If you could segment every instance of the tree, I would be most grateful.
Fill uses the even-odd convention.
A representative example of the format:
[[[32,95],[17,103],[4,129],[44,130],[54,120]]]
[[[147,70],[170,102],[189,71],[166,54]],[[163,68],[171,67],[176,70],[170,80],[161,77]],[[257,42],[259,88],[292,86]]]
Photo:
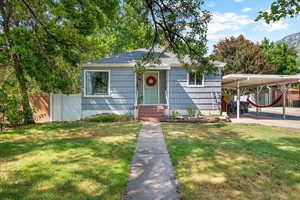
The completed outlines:
[[[300,0],[277,0],[271,4],[270,11],[263,11],[259,12],[259,16],[256,18],[256,22],[257,21],[261,19],[264,19],[267,23],[274,22],[281,20],[282,18],[289,17],[293,18],[294,17],[298,16],[300,12]]]
[[[271,42],[267,39],[264,39],[261,44],[263,52],[265,53],[266,57],[268,63],[274,65],[275,67],[275,71],[273,71],[277,74],[284,74],[289,75],[298,73],[297,58],[297,52],[294,48],[290,48],[287,43],[275,43]]]
[[[115,20],[111,22],[107,27],[96,32],[94,37],[90,38],[100,45],[110,46],[112,49],[106,48],[106,50],[98,53],[102,55],[106,53],[119,53],[139,47],[149,47],[150,51],[144,59],[143,64],[150,62],[156,62],[158,58],[154,52],[155,46],[160,45],[169,44],[166,50],[174,52],[184,62],[184,57],[189,56],[195,63],[188,65],[193,65],[207,63],[208,59],[203,56],[207,53],[206,42],[206,38],[207,26],[211,16],[210,12],[202,9],[203,0],[176,0],[172,1],[166,0],[123,0],[120,4],[120,11]]]
[[[69,1],[63,0],[59,1],[39,0],[33,0],[29,1],[21,0],[1,0],[0,3],[0,46],[3,51],[0,52],[0,63],[11,67],[18,86],[19,96],[24,117],[24,123],[27,124],[33,123],[32,111],[29,104],[28,95],[28,87],[32,81],[44,92],[57,91],[69,93],[74,89],[74,81],[73,77],[77,78],[76,73],[76,68],[74,68],[80,60],[80,53],[86,51],[90,45],[84,38],[92,33],[96,28],[104,26],[107,20],[115,15],[118,5],[118,0],[100,1],[86,0],[82,1],[76,0]]]
[[[145,15],[145,11],[144,0],[124,0],[122,4],[119,5],[119,9],[118,14],[114,19],[109,21],[107,25],[95,31],[92,35],[87,38],[93,44],[91,51],[85,53],[82,60],[87,61],[98,58],[113,54],[116,54],[140,48],[149,48],[151,44],[151,39],[153,32],[151,25],[147,20],[147,16]]]
[[[150,51],[143,61],[150,62],[158,60],[153,55],[155,45],[160,45],[167,41],[169,45],[168,50],[173,51],[184,62],[184,57],[189,56],[192,62],[186,63],[187,66],[201,66],[208,63],[208,59],[204,57],[206,50],[206,38],[207,24],[210,19],[210,12],[202,10],[203,0],[176,0],[172,1],[166,0],[94,0],[0,0],[0,63],[11,68],[10,72],[14,75],[12,82],[16,83],[17,99],[20,99],[25,124],[33,123],[32,111],[29,104],[28,95],[31,85],[42,92],[56,92],[71,93],[77,89],[79,78],[77,65],[82,61],[117,52],[121,52],[135,47],[150,46]]]
[[[248,40],[242,35],[239,36],[227,38],[220,42],[216,45],[214,47],[213,55],[215,59],[226,63],[224,70],[224,74],[238,73],[255,74],[259,74],[271,72],[273,71],[274,66],[267,63],[266,61],[266,57],[263,52],[261,46],[252,42]]]
[[[212,70],[212,67],[209,63],[209,59],[205,55],[207,51],[206,44],[207,40],[206,37],[207,27],[211,17],[211,15],[209,11],[202,9],[204,2],[203,0],[176,0],[172,1],[166,0],[144,0],[146,17],[152,26],[153,32],[152,43],[149,54],[145,57],[146,62],[156,61],[155,56],[154,49],[157,44],[163,45],[165,43],[169,44],[167,50],[169,50],[176,54],[182,63],[188,68],[194,67],[198,70]],[[188,60],[188,62],[184,61]]]

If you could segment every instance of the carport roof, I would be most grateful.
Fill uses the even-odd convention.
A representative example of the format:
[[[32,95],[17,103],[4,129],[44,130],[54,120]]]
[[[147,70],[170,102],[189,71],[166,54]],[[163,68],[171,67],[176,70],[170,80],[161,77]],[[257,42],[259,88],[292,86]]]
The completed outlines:
[[[240,89],[241,88],[248,88],[261,86],[268,85],[268,86],[275,85],[293,83],[300,82],[300,75],[272,75],[252,74],[231,74],[223,76],[222,81],[222,88],[237,88],[238,82],[239,82]]]

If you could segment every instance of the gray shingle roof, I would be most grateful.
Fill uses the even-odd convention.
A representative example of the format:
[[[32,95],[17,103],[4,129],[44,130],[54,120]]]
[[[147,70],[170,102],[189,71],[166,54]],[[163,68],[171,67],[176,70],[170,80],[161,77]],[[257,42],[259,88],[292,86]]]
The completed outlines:
[[[143,56],[147,54],[149,50],[147,49],[139,49],[132,51],[118,54],[92,61],[83,63],[81,64],[130,64],[132,63],[134,65],[136,61],[137,61],[143,58]],[[179,60],[177,58],[174,54],[167,52],[165,52],[162,56],[161,54],[163,50],[161,49],[155,49],[155,51],[160,58],[163,65],[164,64],[170,65],[175,64],[180,64]]]
[[[82,63],[84,65],[95,65],[100,64],[98,65],[105,64],[103,65],[110,64],[126,64],[134,66],[136,62],[137,61],[143,58],[143,56],[147,54],[150,51],[147,49],[139,49],[132,51],[118,54],[110,56],[96,60],[88,62]],[[162,65],[172,66],[181,65],[180,61],[179,60],[176,56],[176,55],[170,52],[164,52],[162,55],[163,49],[159,48],[156,48],[155,51],[158,56],[160,56],[161,65]],[[222,67],[226,64],[218,61],[214,61],[214,64],[218,67]]]
[[[107,57],[90,62],[92,63],[129,63],[134,62],[142,58],[147,52],[148,51],[140,49],[138,50],[132,51],[119,54],[108,57]]]

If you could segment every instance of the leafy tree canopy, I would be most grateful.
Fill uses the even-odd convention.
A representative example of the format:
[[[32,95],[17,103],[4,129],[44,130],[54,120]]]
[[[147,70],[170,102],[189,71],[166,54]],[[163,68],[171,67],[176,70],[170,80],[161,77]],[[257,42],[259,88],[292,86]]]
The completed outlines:
[[[148,20],[154,30],[150,52],[145,59],[147,63],[152,60],[156,61],[154,54],[154,49],[157,44],[163,45],[167,44],[167,50],[171,51],[177,55],[186,68],[196,68],[199,70],[210,70],[212,66],[209,65],[209,59],[203,55],[207,53],[206,42],[207,42],[206,38],[207,26],[211,17],[211,12],[202,9],[204,2],[203,0],[177,0],[173,1],[165,0],[145,0],[146,11],[148,18]]]
[[[113,19],[117,13],[119,2],[116,0],[98,1],[90,0],[62,0],[58,1],[44,0],[2,0],[0,3],[0,47],[4,50],[0,52],[0,63],[12,68],[12,72],[16,78],[11,80],[17,83],[22,105],[25,123],[33,123],[32,114],[28,100],[28,87],[32,82],[38,86],[43,92],[58,91],[69,93],[76,89],[76,69],[74,67],[80,60],[81,56],[81,52],[87,51],[91,45],[85,38],[90,35],[98,28],[104,27],[109,19]]]
[[[145,6],[143,0],[124,0],[119,6],[119,10],[117,15],[114,20],[110,20],[108,24],[104,27],[95,31],[92,35],[86,38],[94,44],[89,52],[84,53],[82,61],[88,61],[100,58],[109,55],[116,54],[144,47],[149,48],[151,43],[151,39],[153,35],[153,31],[151,25],[148,23],[146,14],[145,13]]]
[[[297,51],[293,48],[289,47],[288,44],[284,43],[277,43],[271,42],[267,39],[264,39],[261,44],[262,45],[262,49],[266,56],[267,62],[275,66],[274,73],[279,74],[284,74],[289,75],[298,73],[297,58]]]
[[[271,5],[269,10],[267,11],[263,11],[259,12],[259,16],[256,19],[256,21],[263,19],[268,23],[278,21],[286,17],[289,17],[293,18],[299,15],[300,11],[300,0],[275,0]]]
[[[239,35],[241,36],[227,38],[220,42],[214,46],[213,55],[215,59],[226,63],[226,65],[224,68],[224,74],[238,73],[249,74],[257,74],[268,73],[273,71],[273,65],[267,63],[265,54],[264,54],[260,45],[256,44],[251,41],[246,39],[243,35]]]
[[[68,93],[76,91],[79,79],[77,66],[79,62],[109,54],[116,53],[139,47],[150,47],[151,51],[145,59],[146,62],[151,62],[156,59],[153,54],[155,46],[167,42],[169,46],[168,50],[173,51],[183,61],[187,55],[193,61],[187,64],[200,66],[204,63],[208,63],[208,59],[204,57],[206,50],[206,38],[207,24],[210,18],[210,12],[202,10],[203,0],[176,0],[172,1],[166,0],[96,0],[0,0],[0,63],[8,67],[13,76],[10,80],[11,84],[1,87],[7,93],[8,88],[14,92],[15,97],[20,99],[24,116],[24,123],[33,123],[32,112],[28,100],[28,94],[32,86],[43,92],[61,92]]]

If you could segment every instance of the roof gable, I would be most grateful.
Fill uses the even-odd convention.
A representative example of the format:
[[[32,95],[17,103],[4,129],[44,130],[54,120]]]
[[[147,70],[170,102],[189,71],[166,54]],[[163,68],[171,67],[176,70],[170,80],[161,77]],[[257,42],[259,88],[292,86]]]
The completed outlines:
[[[144,55],[146,55],[149,51],[149,49],[139,49],[132,51],[118,54],[106,57],[96,60],[88,62],[80,63],[84,67],[94,66],[95,67],[100,66],[98,67],[105,66],[119,66],[130,67],[134,67],[137,61],[142,59]],[[160,66],[182,66],[182,64],[174,53],[164,51],[164,49],[160,48],[155,48],[154,51],[161,61]],[[225,63],[222,63],[218,61],[214,61],[214,65],[217,67],[224,67]]]

